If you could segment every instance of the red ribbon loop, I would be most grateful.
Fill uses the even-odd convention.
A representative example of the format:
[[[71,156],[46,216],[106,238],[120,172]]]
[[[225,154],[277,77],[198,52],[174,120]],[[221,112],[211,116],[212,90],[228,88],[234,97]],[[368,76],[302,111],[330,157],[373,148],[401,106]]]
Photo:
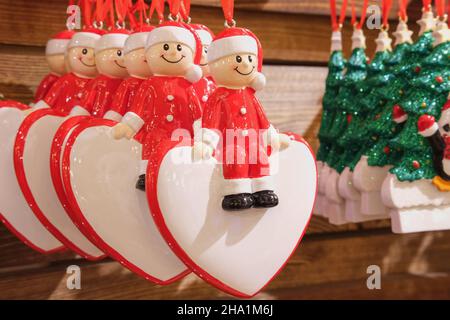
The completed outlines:
[[[430,11],[431,9],[431,0],[422,0],[423,8],[424,11]]]
[[[382,7],[383,27],[387,28],[389,24],[388,21],[389,17],[389,13],[391,9],[392,5],[392,0],[383,0]]]
[[[435,0],[435,4],[437,15],[437,16],[442,18],[443,17],[445,16],[445,0]]]
[[[336,4],[336,0],[330,0],[330,6],[332,30],[334,31],[338,31],[344,23],[346,16],[347,0],[343,0],[342,3],[339,19],[339,21],[338,22],[337,15]]]
[[[362,9],[361,14],[360,20],[358,23],[356,16],[356,10],[354,0],[352,0],[352,17],[351,22],[353,26],[358,29],[362,29],[363,26],[365,21],[367,11],[368,1],[369,0],[364,0]]]
[[[233,24],[234,10],[234,0],[221,0],[222,9],[224,14],[225,19],[228,24]]]
[[[408,0],[399,0],[399,10],[398,15],[400,19],[400,20],[405,21],[407,20],[407,6]]]
[[[190,18],[190,14],[191,2],[190,0],[183,0],[182,2],[181,0],[180,14],[184,21],[189,22]]]
[[[173,19],[177,19],[178,16],[180,12],[181,2],[181,0],[167,0],[168,4],[169,4],[169,8],[170,14]]]

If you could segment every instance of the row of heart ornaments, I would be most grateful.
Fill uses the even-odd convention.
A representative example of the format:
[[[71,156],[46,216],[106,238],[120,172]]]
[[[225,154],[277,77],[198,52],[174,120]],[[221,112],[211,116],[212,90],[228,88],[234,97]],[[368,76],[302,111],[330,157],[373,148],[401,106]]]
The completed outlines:
[[[195,29],[181,22],[168,22],[130,34],[123,29],[107,31],[87,28],[75,34],[66,32],[48,42],[47,55],[51,67],[57,64],[58,55],[65,56],[71,72],[59,77],[44,96],[32,107],[11,101],[2,102],[0,109],[0,206],[1,218],[8,228],[29,246],[44,254],[69,249],[87,259],[95,260],[110,256],[135,273],[157,284],[169,284],[193,271],[206,281],[227,293],[242,297],[254,296],[281,270],[299,243],[307,226],[315,199],[317,174],[313,155],[307,143],[295,133],[280,134],[272,129],[254,93],[251,82],[261,76],[262,52],[258,39],[247,29],[228,27],[208,43],[199,41],[209,38],[205,27]],[[218,159],[227,144],[218,135],[237,128],[244,141],[244,163],[223,163]],[[268,143],[273,147],[266,163],[249,161],[250,129],[273,130]],[[217,84],[206,99],[198,99],[194,83],[206,80]],[[198,78],[199,64],[206,66],[205,58],[209,60],[210,77]],[[282,139],[286,140],[283,149],[276,149]],[[159,76],[144,76],[147,69]],[[123,69],[130,73],[123,77]]]

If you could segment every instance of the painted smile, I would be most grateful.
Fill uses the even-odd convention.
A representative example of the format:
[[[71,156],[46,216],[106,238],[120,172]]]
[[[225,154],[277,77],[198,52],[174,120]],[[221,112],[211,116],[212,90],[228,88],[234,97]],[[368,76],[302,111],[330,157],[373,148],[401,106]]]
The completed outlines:
[[[83,62],[82,58],[79,58],[79,61],[84,65],[88,67],[95,67],[95,64],[91,65],[87,64],[84,62]]]
[[[245,76],[249,75],[254,71],[255,67],[253,66],[251,71],[247,73],[243,73],[238,70],[238,68],[237,66],[234,70],[240,74]]]
[[[200,64],[202,63],[198,64],[203,67],[203,66],[207,66],[208,64],[209,63]]]
[[[184,58],[186,57],[183,55],[182,55],[180,59],[176,61],[172,61],[165,58],[164,55],[161,55],[161,56],[166,62],[174,64],[178,63]]]
[[[116,61],[118,60],[114,60],[115,64],[121,68],[125,68],[126,67],[121,65]]]

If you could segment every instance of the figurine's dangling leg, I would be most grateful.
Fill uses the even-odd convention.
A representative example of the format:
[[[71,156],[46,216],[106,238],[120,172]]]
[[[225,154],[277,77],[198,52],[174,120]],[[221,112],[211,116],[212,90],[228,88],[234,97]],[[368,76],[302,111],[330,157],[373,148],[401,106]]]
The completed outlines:
[[[254,200],[252,195],[251,180],[247,178],[227,178],[225,177],[223,181],[223,189],[225,195],[222,202],[222,209],[229,211],[234,211],[247,209],[251,208],[254,204]]]
[[[139,175],[138,179],[136,183],[136,189],[138,189],[144,191],[145,191],[146,179],[146,172],[148,164],[148,160],[142,160],[140,164],[140,168]]]

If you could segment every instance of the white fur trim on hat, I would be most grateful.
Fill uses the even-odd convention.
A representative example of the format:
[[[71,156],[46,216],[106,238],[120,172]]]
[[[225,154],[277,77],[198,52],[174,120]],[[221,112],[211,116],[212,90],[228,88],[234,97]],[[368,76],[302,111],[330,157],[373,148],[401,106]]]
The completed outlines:
[[[122,118],[122,115],[116,111],[110,110],[108,111],[107,111],[103,118],[105,119],[112,120],[118,122],[120,122]]]
[[[235,36],[227,37],[216,40],[213,41],[209,47],[208,52],[208,61],[213,62],[219,59],[230,55],[242,53],[248,53],[258,55],[258,45],[256,41],[253,37],[244,35],[242,36]]]
[[[427,137],[431,136],[440,129],[437,123],[432,123],[434,124],[430,127],[424,130],[419,132],[419,134],[423,136],[423,137]]]
[[[198,35],[200,39],[203,46],[209,46],[213,40],[213,38],[210,32],[206,31],[207,30],[203,30],[199,29],[201,30],[195,30],[195,31]]]
[[[123,117],[121,122],[127,125],[135,131],[133,132],[138,132],[142,127],[144,124],[145,123],[143,119],[135,113],[133,112],[127,112]]]
[[[95,33],[89,32],[77,32],[79,33],[75,33],[69,43],[68,48],[81,47],[95,48],[96,44],[96,43],[101,37],[100,35]]]
[[[125,42],[124,49],[124,54],[127,54],[133,51],[138,49],[145,48],[149,32],[137,32],[139,33],[134,33],[129,36]]]
[[[109,33],[111,34],[106,34],[102,36],[101,37],[97,42],[95,48],[95,53],[101,52],[101,51],[109,49],[119,48],[123,48],[125,44],[125,42],[129,36],[129,35],[125,34],[115,33]]]
[[[251,87],[256,91],[262,90],[265,87],[266,83],[266,78],[263,73],[258,72],[251,84]]]
[[[46,46],[46,50],[45,54],[47,55],[51,55],[64,54],[67,48],[70,41],[69,39],[49,39]]]
[[[147,49],[156,44],[163,43],[168,43],[172,42],[181,43],[189,47],[193,51],[194,55],[196,51],[196,40],[194,36],[191,31],[187,29],[182,27],[172,26],[165,26],[161,27],[158,27],[151,31],[148,36],[146,45],[146,49]]]
[[[393,118],[394,122],[398,123],[402,123],[406,121],[408,117],[408,116],[409,115],[405,114],[401,116],[396,118]]]
[[[189,82],[194,83],[198,82],[203,76],[203,72],[200,66],[196,65],[192,65],[188,70],[185,75],[184,78],[189,81]]]

